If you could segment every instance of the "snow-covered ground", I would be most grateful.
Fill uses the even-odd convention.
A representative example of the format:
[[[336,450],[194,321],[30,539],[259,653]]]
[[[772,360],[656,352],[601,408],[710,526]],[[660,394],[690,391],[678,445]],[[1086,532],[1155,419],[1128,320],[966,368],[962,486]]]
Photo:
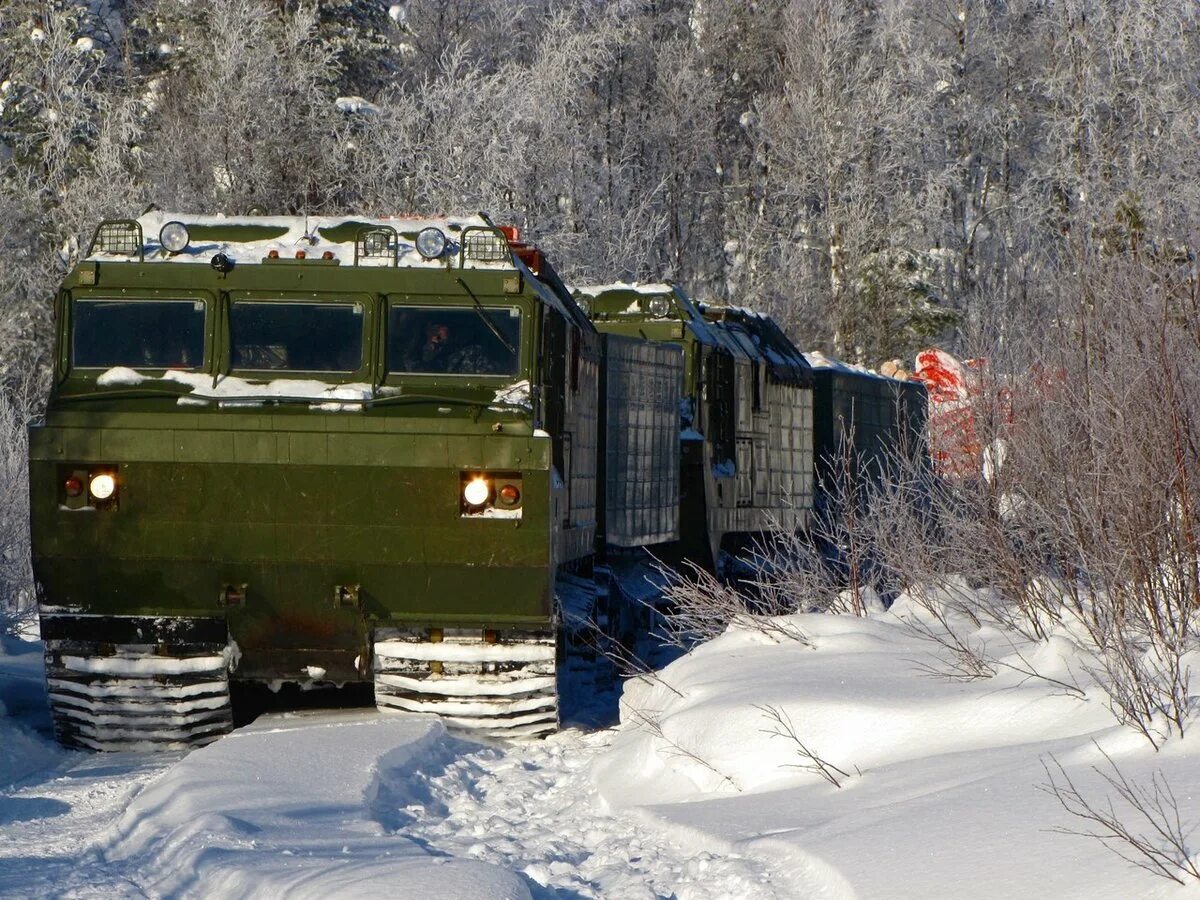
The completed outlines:
[[[1174,788],[1185,823],[1200,824],[1200,746],[1195,738],[1171,741],[1157,754],[1142,737],[1115,724],[1101,694],[1087,687],[1079,694],[1011,672],[978,682],[950,682],[921,672],[931,650],[888,612],[869,618],[796,615],[770,634],[739,627],[671,664],[655,679],[626,686],[621,726],[591,733],[572,728],[541,742],[485,746],[448,735],[435,720],[357,710],[269,715],[215,744],[189,754],[84,754],[59,750],[47,736],[37,645],[8,642],[0,659],[0,695],[9,715],[0,718],[0,896],[250,896],[819,898],[888,897],[1170,898],[1198,896],[1200,886],[1181,887],[1136,869],[1091,840],[1053,831],[1081,826],[1038,786],[1048,779],[1041,763],[1052,755],[1083,790],[1097,791],[1101,747],[1129,777],[1145,782],[1159,769]],[[1070,675],[1075,664],[1068,647],[1050,644],[1035,661],[1047,674]],[[829,764],[835,786],[815,772],[800,745]]]

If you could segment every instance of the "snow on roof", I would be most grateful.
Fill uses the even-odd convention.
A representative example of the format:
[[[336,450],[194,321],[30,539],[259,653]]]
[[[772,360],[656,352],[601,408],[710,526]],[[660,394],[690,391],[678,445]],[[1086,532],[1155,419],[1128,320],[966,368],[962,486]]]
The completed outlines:
[[[574,286],[574,289],[585,295],[594,297],[602,293],[612,291],[629,291],[641,294],[651,295],[672,294],[673,290],[671,285],[664,283],[649,283],[643,284],[636,282],[614,282],[600,285]]]
[[[303,250],[309,258],[320,258],[327,250],[343,265],[354,265],[356,235],[361,227],[392,227],[398,233],[399,267],[446,268],[445,258],[428,261],[415,250],[415,235],[426,227],[437,227],[454,243],[465,228],[489,228],[488,222],[476,214],[429,217],[398,217],[376,218],[357,216],[242,216],[202,215],[155,210],[138,217],[143,234],[145,262],[181,264],[208,264],[215,254],[223,253],[236,263],[259,263],[273,249],[283,258],[293,258],[297,250]],[[173,221],[182,222],[192,233],[192,239],[185,250],[173,255],[165,252],[159,242],[159,234],[164,224]],[[467,260],[465,266],[471,268],[513,269],[512,259],[508,257],[494,262]],[[244,240],[207,236],[205,230],[221,229],[228,231],[239,228],[248,229]],[[391,255],[360,258],[359,266],[391,266]],[[91,261],[127,261],[128,255],[97,252],[87,258]],[[458,257],[451,257],[453,266],[458,266]]]
[[[904,381],[906,380],[892,378],[867,367],[846,362],[818,351],[805,351],[803,355],[813,369],[834,370],[847,373],[864,375],[886,381]]]

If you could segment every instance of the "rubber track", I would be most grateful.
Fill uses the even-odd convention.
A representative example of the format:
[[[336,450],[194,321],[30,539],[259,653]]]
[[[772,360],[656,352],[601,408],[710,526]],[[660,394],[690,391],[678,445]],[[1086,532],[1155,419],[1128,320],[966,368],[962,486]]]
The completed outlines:
[[[63,745],[91,750],[114,751],[191,748],[209,743],[232,730],[228,669],[223,647],[212,645],[117,645],[75,640],[47,640],[46,645],[47,686],[56,735]]]

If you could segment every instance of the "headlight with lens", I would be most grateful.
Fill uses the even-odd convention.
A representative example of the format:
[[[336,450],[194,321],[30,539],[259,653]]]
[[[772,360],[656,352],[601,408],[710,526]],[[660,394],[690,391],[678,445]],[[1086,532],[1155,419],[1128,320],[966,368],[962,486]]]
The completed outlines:
[[[490,487],[486,479],[480,477],[476,477],[470,481],[464,486],[463,493],[463,497],[466,503],[471,506],[480,506],[487,502],[490,494]]]
[[[89,491],[93,497],[99,500],[106,500],[112,497],[115,490],[116,484],[114,476],[107,473],[101,473],[92,476],[89,482]]]
[[[657,317],[666,317],[670,311],[670,302],[666,297],[660,296],[655,296],[649,300],[648,307],[650,314]]]
[[[182,222],[172,221],[165,224],[160,231],[159,240],[162,247],[170,253],[175,254],[183,251],[189,245],[190,237],[187,227]]]
[[[447,246],[447,236],[439,229],[435,227],[427,227],[418,233],[416,239],[416,248],[422,257],[429,259],[439,258],[445,251]]]

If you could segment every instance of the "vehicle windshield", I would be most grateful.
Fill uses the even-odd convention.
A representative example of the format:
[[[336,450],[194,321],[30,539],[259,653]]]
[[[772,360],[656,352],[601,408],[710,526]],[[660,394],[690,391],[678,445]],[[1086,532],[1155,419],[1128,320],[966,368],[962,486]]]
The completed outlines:
[[[234,369],[333,372],[355,372],[362,366],[363,329],[364,311],[361,303],[237,302],[230,307],[231,363]]]
[[[388,370],[395,374],[514,375],[518,373],[521,317],[519,308],[471,307],[436,308],[392,306],[389,313],[387,355]]]
[[[109,368],[119,366],[134,368],[195,368],[203,364],[205,329],[205,303],[198,300],[132,300],[76,299],[73,305],[72,326],[72,364],[77,367]]]

